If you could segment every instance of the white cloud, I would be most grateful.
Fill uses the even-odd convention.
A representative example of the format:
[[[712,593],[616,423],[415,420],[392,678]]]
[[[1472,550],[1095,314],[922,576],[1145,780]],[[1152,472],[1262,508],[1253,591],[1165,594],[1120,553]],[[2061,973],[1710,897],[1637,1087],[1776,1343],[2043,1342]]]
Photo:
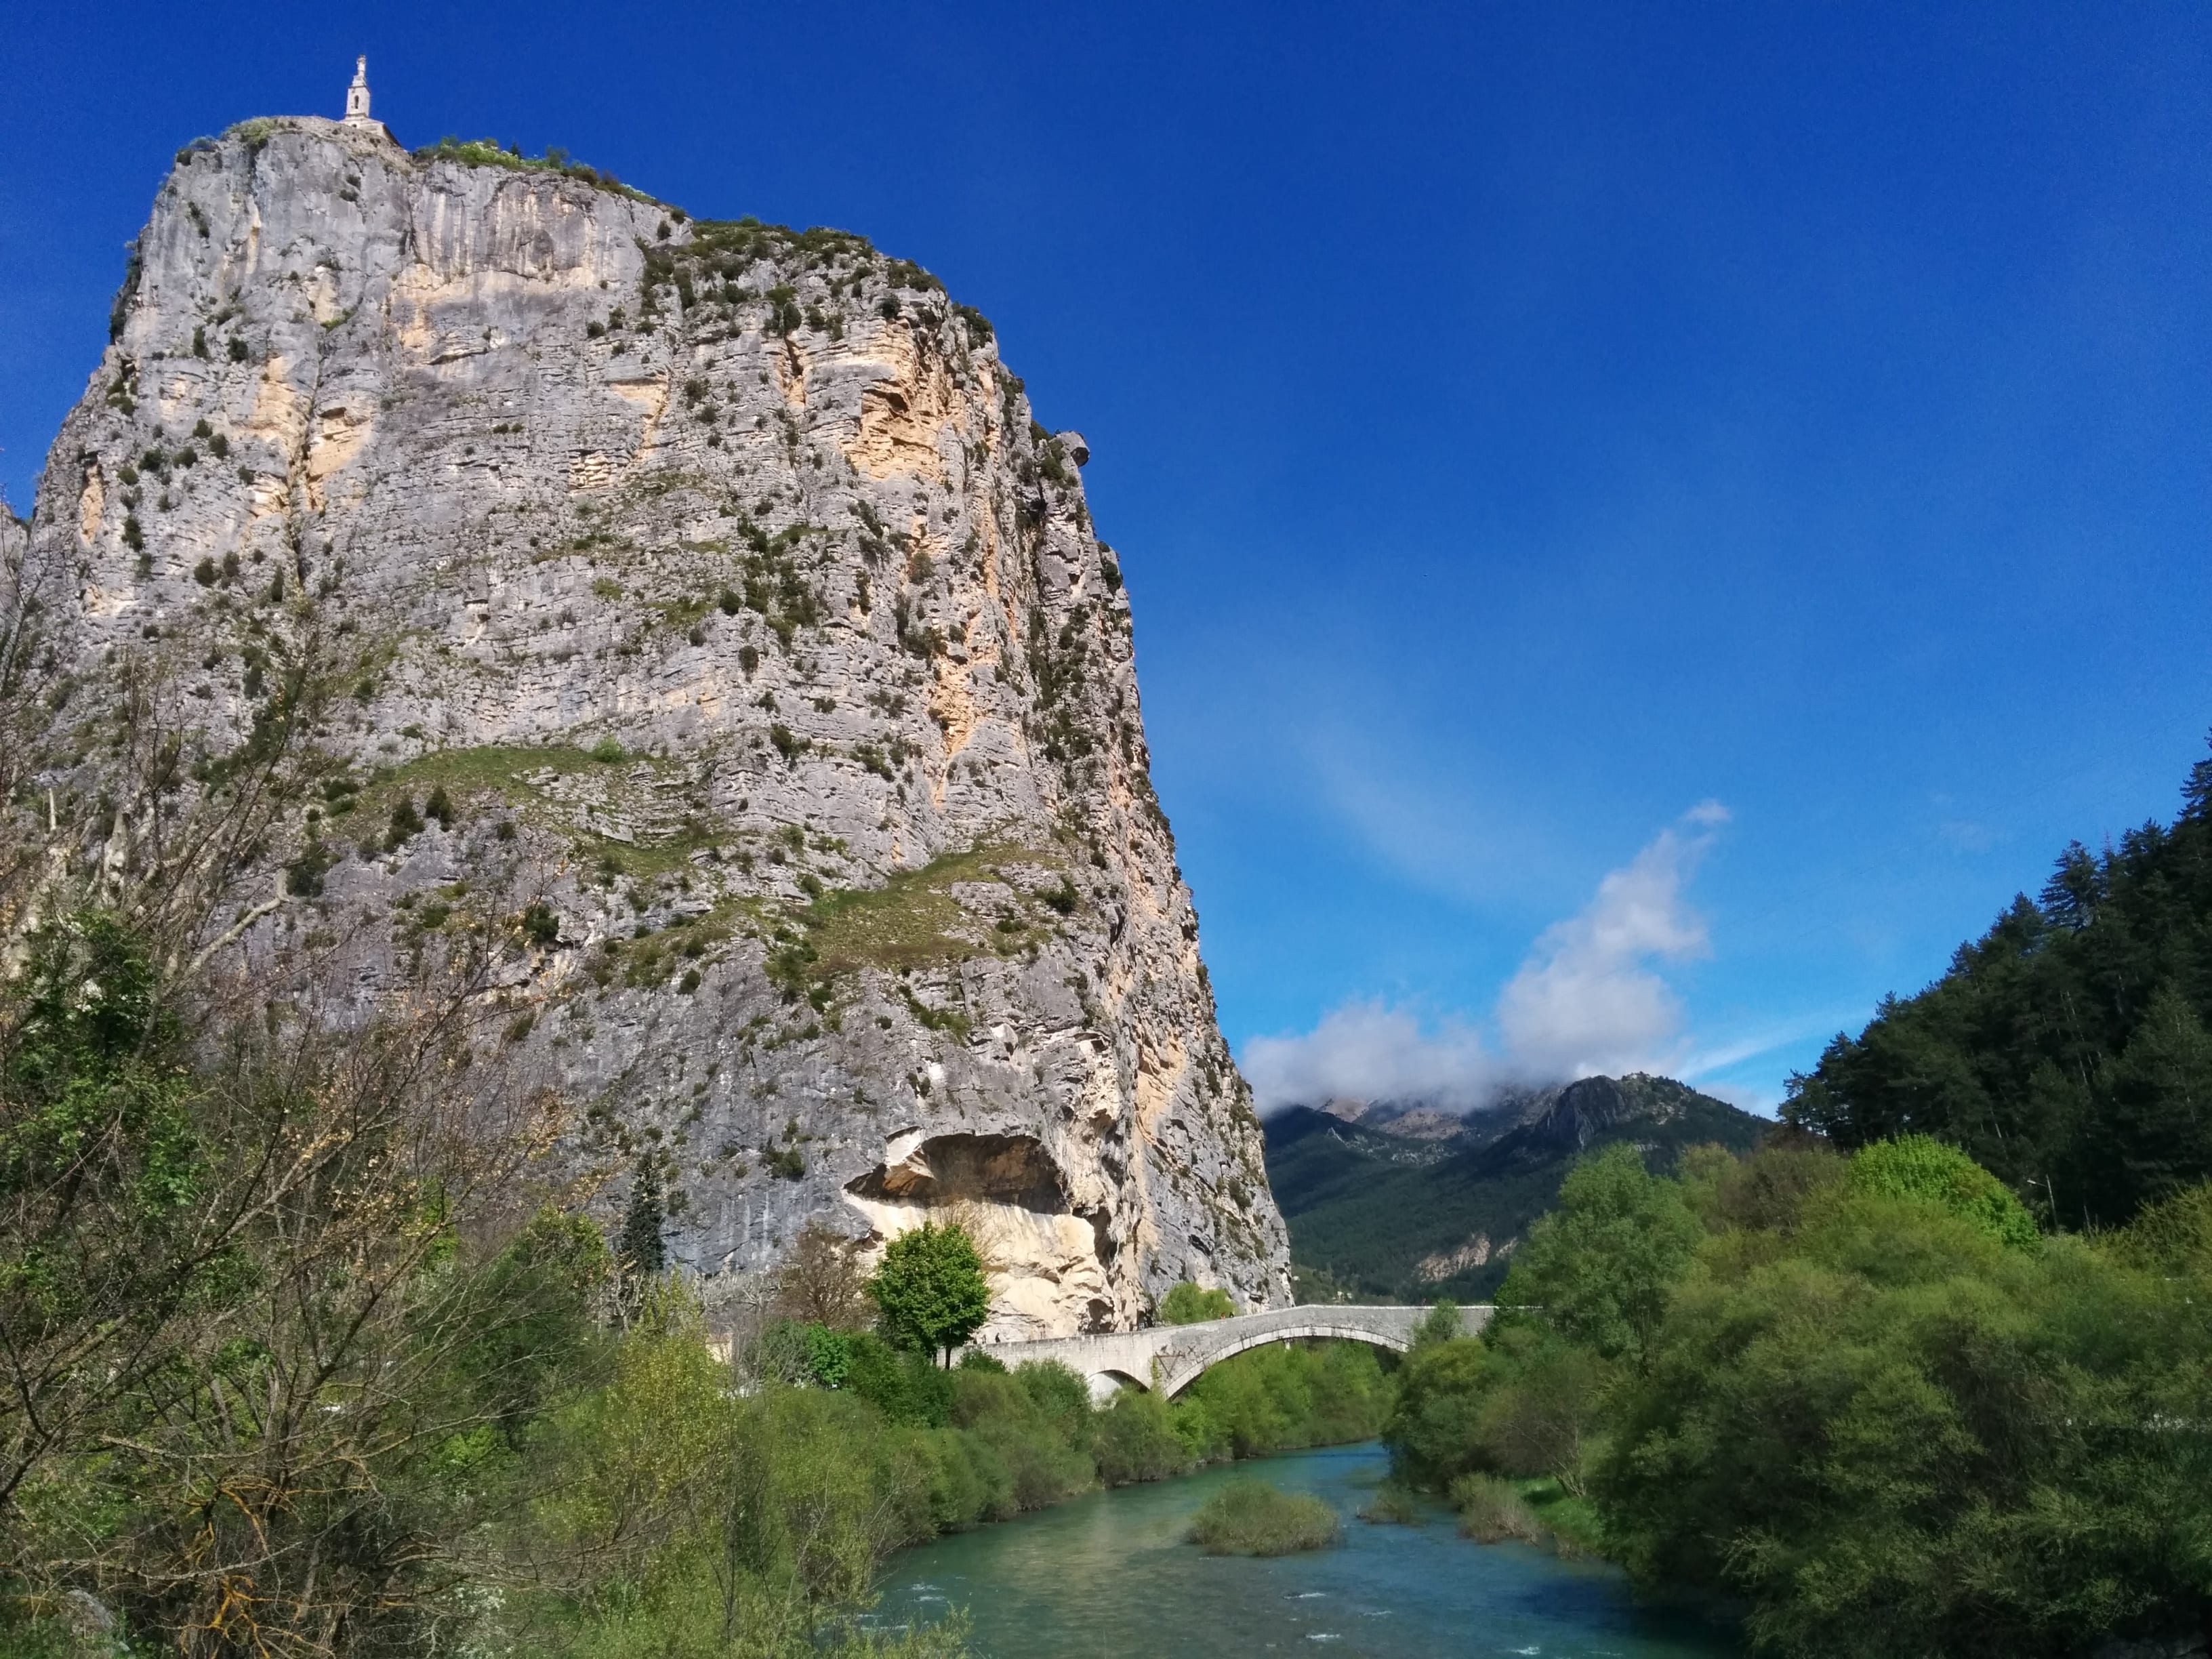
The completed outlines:
[[[1683,1018],[1680,999],[1651,963],[1683,961],[1705,953],[1709,945],[1704,921],[1686,903],[1684,884],[1729,814],[1716,802],[1707,801],[1662,831],[1627,865],[1607,873],[1582,913],[1547,930],[1499,996],[1496,1018],[1507,1050],[1518,1068],[1539,1076],[1570,1077],[1665,1066],[1679,1054]]]
[[[1682,1004],[1654,964],[1681,962],[1705,953],[1709,941],[1703,920],[1686,902],[1686,884],[1729,814],[1717,802],[1706,801],[1662,832],[1626,865],[1607,874],[1582,912],[1545,930],[1498,998],[1494,1016],[1501,1045],[1494,1051],[1473,1025],[1454,1018],[1431,1029],[1413,1014],[1376,1000],[1354,1000],[1331,1011],[1310,1033],[1254,1037],[1246,1042],[1241,1062],[1262,1110],[1335,1098],[1420,1098],[1457,1110],[1480,1105],[1498,1083],[1512,1079],[1540,1082],[1640,1069],[1679,1069],[1686,1058]]]
[[[1418,1097],[1455,1110],[1480,1105],[1500,1070],[1472,1027],[1455,1019],[1430,1032],[1413,1014],[1375,1000],[1352,1000],[1333,1009],[1310,1034],[1253,1037],[1246,1042],[1240,1063],[1262,1111],[1298,1103],[1318,1104],[1333,1098],[1370,1100]]]

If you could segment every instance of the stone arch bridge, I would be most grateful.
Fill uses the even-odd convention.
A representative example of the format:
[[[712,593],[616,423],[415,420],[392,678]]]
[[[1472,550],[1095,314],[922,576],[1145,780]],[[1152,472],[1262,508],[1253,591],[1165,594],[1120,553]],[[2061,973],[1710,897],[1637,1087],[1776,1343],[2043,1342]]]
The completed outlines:
[[[1414,1328],[1431,1311],[1425,1306],[1297,1306],[1186,1325],[1157,1325],[1128,1332],[976,1346],[1011,1368],[1026,1362],[1053,1360],[1064,1364],[1086,1378],[1095,1399],[1103,1400],[1125,1384],[1155,1389],[1164,1397],[1173,1397],[1208,1368],[1237,1353],[1271,1342],[1313,1338],[1349,1340],[1401,1352],[1410,1346]],[[1494,1310],[1491,1304],[1461,1306],[1462,1325],[1470,1334],[1480,1330]]]

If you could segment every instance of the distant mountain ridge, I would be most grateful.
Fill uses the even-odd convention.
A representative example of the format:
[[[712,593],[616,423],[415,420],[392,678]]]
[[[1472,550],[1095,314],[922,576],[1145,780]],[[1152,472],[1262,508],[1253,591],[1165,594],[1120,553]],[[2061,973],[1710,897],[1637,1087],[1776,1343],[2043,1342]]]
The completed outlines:
[[[1552,1205],[1568,1167],[1583,1152],[1621,1140],[1638,1146],[1655,1170],[1668,1170],[1688,1146],[1714,1141],[1740,1152],[1755,1144],[1772,1124],[1674,1079],[1634,1073],[1516,1092],[1466,1118],[1446,1137],[1435,1133],[1436,1110],[1416,1103],[1331,1103],[1328,1109],[1294,1105],[1271,1115],[1264,1123],[1269,1179],[1290,1228],[1293,1265],[1304,1300],[1340,1293],[1425,1300],[1440,1296],[1479,1300],[1497,1288],[1529,1224]]]

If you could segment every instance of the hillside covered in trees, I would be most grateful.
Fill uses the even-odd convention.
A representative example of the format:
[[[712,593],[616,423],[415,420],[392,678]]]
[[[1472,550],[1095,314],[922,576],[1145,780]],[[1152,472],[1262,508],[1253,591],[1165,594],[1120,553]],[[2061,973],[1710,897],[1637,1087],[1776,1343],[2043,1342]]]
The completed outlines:
[[[2045,1224],[2080,1229],[2124,1223],[2140,1209],[2212,1175],[2212,757],[2197,763],[2184,785],[2182,812],[2169,826],[2150,821],[2098,853],[2070,843],[2036,901],[2020,895],[1983,938],[1960,947],[1946,975],[1916,996],[1887,999],[1859,1036],[1838,1036],[1810,1073],[1793,1079],[1784,1116],[1850,1148],[1905,1133],[1922,1132],[1960,1146],[2017,1191]]]
[[[1634,1073],[1620,1079],[1594,1077],[1534,1092],[1511,1106],[1471,1116],[1451,1139],[1413,1138],[1310,1107],[1291,1107],[1266,1121],[1267,1167],[1278,1203],[1288,1221],[1303,1300],[1349,1297],[1480,1301],[1493,1294],[1532,1224],[1552,1206],[1575,1159],[1608,1145],[1631,1144],[1656,1174],[1670,1172],[1686,1149],[1707,1144],[1747,1152],[1772,1124],[1672,1079]]]

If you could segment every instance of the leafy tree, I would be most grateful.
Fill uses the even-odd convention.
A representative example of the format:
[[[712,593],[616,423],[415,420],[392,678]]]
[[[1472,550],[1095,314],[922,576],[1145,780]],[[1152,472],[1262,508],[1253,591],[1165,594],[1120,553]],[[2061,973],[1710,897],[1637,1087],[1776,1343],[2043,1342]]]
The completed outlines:
[[[2173,1271],[2196,1228],[2179,1215],[2154,1247],[2170,1253],[2164,1273],[2130,1267],[2124,1254],[2069,1239],[2024,1249],[1974,1207],[1886,1178],[1851,1186],[1808,1210],[1795,1233],[1717,1235],[1676,1294],[1643,1375],[1625,1386],[1592,1486],[1610,1540],[1644,1583],[1700,1587],[1746,1601],[1756,1650],[1816,1659],[2071,1655],[2117,1632],[2157,1636],[2199,1628],[2212,1600],[2212,1566],[2201,1545],[2212,1516],[2212,1446],[2184,1428],[2212,1409],[2205,1280]]]
[[[969,1233],[957,1224],[926,1222],[891,1240],[869,1289],[878,1306],[885,1333],[896,1346],[944,1355],[949,1364],[951,1352],[980,1328],[989,1316],[989,1291],[981,1257]]]
[[[1411,1340],[1411,1347],[1417,1348],[1459,1338],[1465,1334],[1462,1317],[1457,1304],[1446,1300],[1438,1300],[1415,1326]]]
[[[1619,1370],[1595,1352],[1535,1326],[1508,1325],[1498,1333],[1492,1346],[1497,1358],[1495,1383],[1481,1409],[1474,1437],[1489,1468],[1515,1479],[1551,1476],[1571,1495],[1583,1495],[1587,1462],[1601,1440]]]
[[[1491,1349],[1480,1340],[1462,1338],[1429,1344],[1408,1352],[1400,1370],[1398,1397],[1382,1436],[1391,1449],[1394,1475],[1406,1485],[1431,1491],[1443,1491],[1455,1477],[1480,1466],[1482,1417],[1488,1397],[1498,1381],[1498,1364]]]
[[[1673,1291],[1705,1232],[1678,1184],[1650,1176],[1635,1148],[1620,1143],[1580,1161],[1563,1182],[1559,1208],[1535,1223],[1500,1292],[1501,1318],[1534,1319],[1607,1359],[1623,1359],[1642,1367]]]
[[[1109,1486],[1160,1480],[1188,1469],[1195,1460],[1179,1433],[1170,1404],[1148,1389],[1128,1387],[1118,1392],[1097,1419],[1095,1454],[1102,1481]]]
[[[1228,1292],[1218,1288],[1203,1288],[1187,1279],[1174,1285],[1158,1307],[1158,1322],[1171,1325],[1187,1325],[1230,1317],[1235,1314],[1235,1305]]]
[[[860,1266],[860,1242],[844,1237],[817,1222],[809,1222],[801,1231],[774,1276],[775,1309],[781,1317],[816,1324],[837,1331],[856,1331],[866,1327],[872,1311],[866,1279]]]

